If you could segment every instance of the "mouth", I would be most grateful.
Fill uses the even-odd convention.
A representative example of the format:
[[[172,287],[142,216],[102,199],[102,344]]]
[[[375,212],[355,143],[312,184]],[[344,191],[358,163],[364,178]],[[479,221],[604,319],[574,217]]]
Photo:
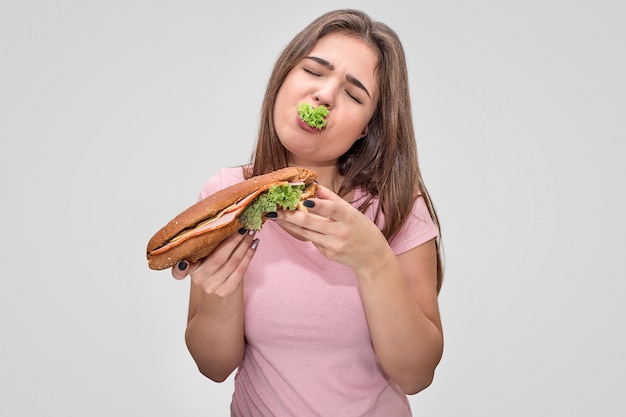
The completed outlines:
[[[320,129],[313,127],[309,125],[298,115],[296,118],[297,123],[300,128],[310,133],[317,134],[321,133],[324,128]]]
[[[301,102],[297,107],[297,111],[299,118],[308,126],[318,130],[322,130],[327,124],[327,117],[329,113],[328,108],[324,105],[319,105],[316,107],[312,107],[309,103],[305,102]]]

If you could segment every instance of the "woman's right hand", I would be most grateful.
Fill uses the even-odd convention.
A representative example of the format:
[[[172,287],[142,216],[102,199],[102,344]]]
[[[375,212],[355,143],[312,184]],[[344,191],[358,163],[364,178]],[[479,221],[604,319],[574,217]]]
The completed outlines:
[[[226,297],[233,294],[241,284],[244,275],[259,243],[259,239],[254,237],[255,232],[243,230],[232,235],[225,240],[207,257],[197,262],[191,263],[183,260],[173,267],[171,271],[173,277],[178,280],[182,280],[189,275],[193,283],[209,294],[213,294],[222,297]]]
[[[215,381],[223,381],[234,371],[243,359],[245,352],[243,297],[243,278],[257,247],[259,240],[251,233],[244,230],[228,237],[207,257],[197,262],[175,265],[171,271],[173,277],[178,280],[183,279],[189,275],[192,281],[190,291],[189,306],[185,339],[187,347],[202,374]]]

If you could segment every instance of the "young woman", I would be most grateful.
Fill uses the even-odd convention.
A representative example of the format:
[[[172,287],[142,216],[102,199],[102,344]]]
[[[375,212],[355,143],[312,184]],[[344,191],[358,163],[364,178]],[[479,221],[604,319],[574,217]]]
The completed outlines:
[[[192,277],[186,343],[201,372],[212,380],[222,381],[237,369],[231,411],[233,416],[411,416],[407,395],[419,392],[430,384],[442,354],[443,338],[437,299],[442,277],[439,244],[439,224],[419,170],[412,121],[405,58],[400,41],[389,27],[356,10],[337,10],[317,18],[291,41],[277,60],[264,99],[256,151],[248,166],[222,169],[203,186],[201,198],[245,178],[288,166],[306,167],[318,172],[319,194],[306,202],[309,211],[271,213],[262,230],[254,235],[243,230],[228,238],[207,258],[191,265],[184,261],[171,270],[176,279]],[[296,109],[301,102],[328,107],[327,127],[313,130],[301,121]]]

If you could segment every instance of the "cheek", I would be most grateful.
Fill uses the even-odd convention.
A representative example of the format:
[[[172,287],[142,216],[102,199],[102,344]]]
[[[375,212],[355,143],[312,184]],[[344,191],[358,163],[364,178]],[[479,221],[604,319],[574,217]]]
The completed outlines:
[[[295,111],[296,105],[293,104],[294,99],[290,96],[289,92],[293,90],[290,79],[288,77],[283,83],[278,92],[275,100],[273,113],[275,120],[278,116],[284,118],[286,115]]]
[[[339,132],[339,133],[334,139],[327,141],[325,147],[329,152],[331,154],[336,157],[343,154],[349,150],[359,139],[360,135],[356,134],[356,130],[350,129],[350,131]]]
[[[363,132],[367,129],[367,126],[370,120],[367,114],[363,114],[362,112],[359,112],[344,116],[348,123],[346,123],[342,129],[347,137],[354,138],[354,142],[361,137]]]
[[[272,114],[274,121],[275,128],[279,126],[285,122],[285,101],[284,94],[281,93],[282,89],[281,89],[276,97]]]

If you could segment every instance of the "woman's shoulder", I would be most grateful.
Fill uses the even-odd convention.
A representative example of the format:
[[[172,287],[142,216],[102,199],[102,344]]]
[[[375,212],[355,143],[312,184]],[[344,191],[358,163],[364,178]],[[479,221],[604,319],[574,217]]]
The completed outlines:
[[[216,173],[207,179],[204,183],[201,190],[200,197],[201,199],[224,188],[242,181],[244,180],[244,166],[237,166],[235,167],[228,167],[219,169]]]
[[[390,245],[396,254],[401,253],[438,236],[438,229],[430,214],[425,200],[425,196],[419,195],[415,200],[412,208],[402,223],[402,225],[390,241]],[[376,216],[377,211],[380,201],[378,197],[372,196],[367,191],[357,188],[354,193],[353,206],[357,207],[367,201],[370,203],[362,214],[374,221],[381,231],[385,221],[385,217],[384,213],[380,213]]]

